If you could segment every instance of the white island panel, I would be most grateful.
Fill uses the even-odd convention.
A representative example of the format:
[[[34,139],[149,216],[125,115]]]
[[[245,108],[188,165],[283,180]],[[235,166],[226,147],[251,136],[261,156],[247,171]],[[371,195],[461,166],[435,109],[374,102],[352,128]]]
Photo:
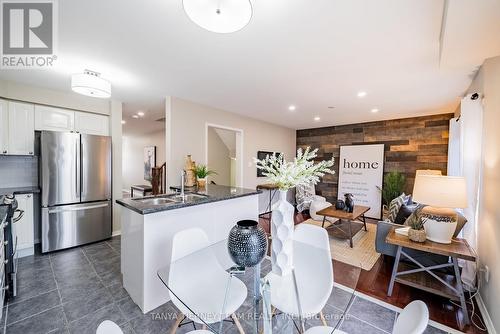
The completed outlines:
[[[173,235],[179,231],[190,228],[197,227],[202,229],[207,233],[209,240],[213,243],[226,239],[230,230],[238,220],[249,219],[258,221],[258,194],[230,199],[142,215],[124,207],[122,213],[122,256],[121,260],[124,286],[136,304],[137,304],[145,314],[170,300],[167,289],[157,276],[157,270],[168,265],[170,261]]]

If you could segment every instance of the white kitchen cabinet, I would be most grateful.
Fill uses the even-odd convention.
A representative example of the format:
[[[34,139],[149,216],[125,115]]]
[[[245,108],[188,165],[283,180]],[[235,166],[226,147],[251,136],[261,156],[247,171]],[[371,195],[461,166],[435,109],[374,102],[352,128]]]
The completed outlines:
[[[9,124],[8,119],[8,105],[7,101],[3,100],[0,100],[0,155],[7,154],[8,154],[8,142],[9,138],[8,137],[9,133],[8,128]]]
[[[64,109],[45,106],[35,105],[35,130],[65,131],[74,131],[75,116],[75,112],[71,110]]]
[[[98,135],[109,136],[109,118],[108,116],[76,111],[75,114],[75,131],[86,134]]]
[[[18,257],[22,257],[32,255],[34,254],[34,215],[33,194],[24,194],[20,195],[15,195],[18,202],[18,208],[24,211],[24,214],[22,218],[13,224],[15,236],[17,239],[17,251]]]
[[[13,155],[34,155],[34,105],[32,104],[9,101],[8,106],[8,154]]]

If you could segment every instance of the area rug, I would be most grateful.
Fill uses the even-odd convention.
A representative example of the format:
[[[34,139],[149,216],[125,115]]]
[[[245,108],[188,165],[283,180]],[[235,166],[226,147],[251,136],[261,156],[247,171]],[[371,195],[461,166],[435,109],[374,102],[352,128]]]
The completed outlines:
[[[330,244],[332,259],[366,270],[370,270],[377,261],[380,256],[375,249],[376,225],[367,223],[368,232],[362,229],[353,236],[353,248],[350,248],[348,239],[340,239],[333,236],[329,232],[330,240]],[[309,219],[303,223],[321,226],[322,222]],[[331,224],[330,223],[326,223],[327,227]]]

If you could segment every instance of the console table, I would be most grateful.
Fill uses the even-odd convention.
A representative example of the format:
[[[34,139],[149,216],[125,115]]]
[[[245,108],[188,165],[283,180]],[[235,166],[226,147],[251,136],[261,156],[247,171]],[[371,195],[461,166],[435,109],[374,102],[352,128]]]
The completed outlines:
[[[470,324],[466,303],[458,262],[458,258],[469,261],[476,261],[476,255],[465,239],[456,238],[449,244],[436,243],[428,240],[422,243],[414,242],[410,240],[407,236],[397,234],[394,227],[386,237],[386,243],[397,246],[397,251],[387,295],[391,297],[395,282],[396,282],[451,299],[456,300],[460,302],[463,313],[465,324]],[[451,257],[452,261],[451,263],[429,266],[424,266],[404,251],[402,247]],[[441,272],[435,272],[435,270],[453,266],[454,271],[454,275],[445,274]],[[402,256],[414,263],[418,267],[415,268],[400,262]]]
[[[256,189],[259,190],[268,190],[269,192],[269,203],[267,207],[265,212],[259,214],[259,218],[264,218],[265,215],[269,214],[269,220],[271,219],[272,209],[272,201],[276,193],[279,189],[277,185],[273,184],[259,184],[261,185],[257,185]]]
[[[135,197],[134,196],[134,190],[137,191],[141,192],[141,193],[143,197],[146,196],[147,193],[152,193],[152,186],[148,185],[132,185],[131,188],[131,198]]]

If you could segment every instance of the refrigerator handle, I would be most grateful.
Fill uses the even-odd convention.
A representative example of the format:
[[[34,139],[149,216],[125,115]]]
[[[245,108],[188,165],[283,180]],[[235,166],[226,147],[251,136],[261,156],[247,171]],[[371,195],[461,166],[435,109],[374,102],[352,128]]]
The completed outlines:
[[[79,199],[81,199],[81,161],[80,140],[75,141],[76,159],[76,175],[75,180],[76,190],[76,194]]]

